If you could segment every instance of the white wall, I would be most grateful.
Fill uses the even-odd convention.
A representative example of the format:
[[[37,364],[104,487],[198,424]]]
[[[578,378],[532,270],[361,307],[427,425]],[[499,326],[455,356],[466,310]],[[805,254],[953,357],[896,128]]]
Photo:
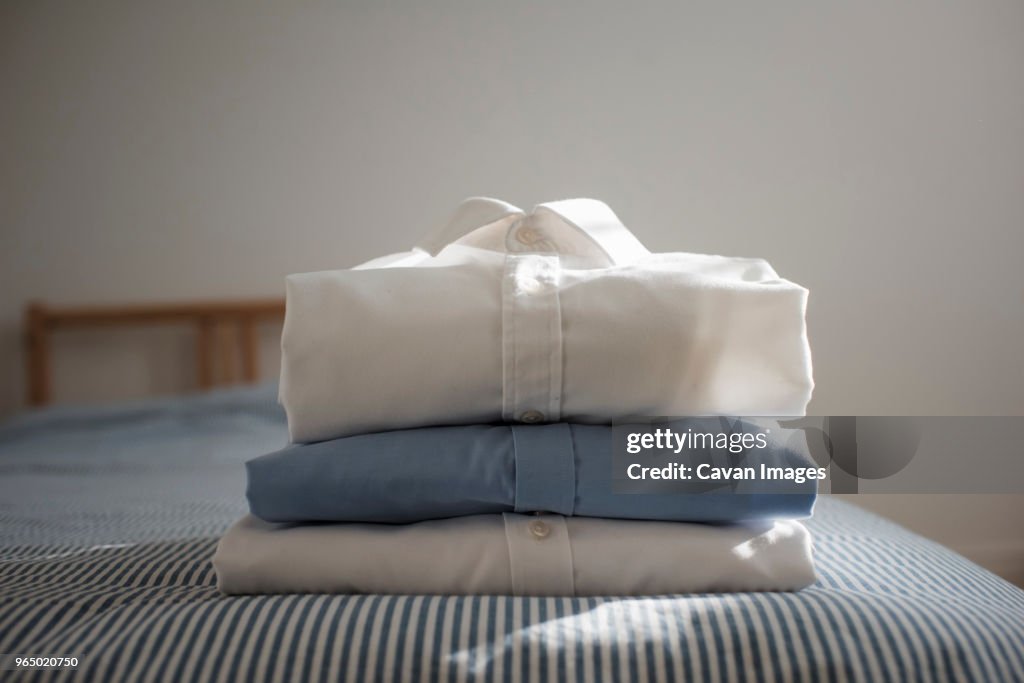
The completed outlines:
[[[380,253],[405,248],[467,194],[490,194],[524,205],[569,195],[606,199],[651,248],[762,256],[812,292],[809,320],[818,386],[811,410],[818,413],[1024,414],[1024,64],[1024,6],[1019,2],[688,2],[659,4],[572,2],[168,2],[7,0],[0,13],[0,413],[14,410],[21,394],[18,314],[27,298],[67,303],[280,294],[287,272],[348,266]],[[88,392],[74,381],[89,369],[105,397],[189,384],[150,353],[86,335],[62,343],[57,395],[82,399]],[[936,536],[935,503],[888,501],[887,511]],[[1012,549],[1010,562],[1024,566],[1022,535],[1002,532],[986,545]],[[989,528],[994,502],[977,504],[978,528]],[[184,338],[166,340],[169,355],[188,355]]]

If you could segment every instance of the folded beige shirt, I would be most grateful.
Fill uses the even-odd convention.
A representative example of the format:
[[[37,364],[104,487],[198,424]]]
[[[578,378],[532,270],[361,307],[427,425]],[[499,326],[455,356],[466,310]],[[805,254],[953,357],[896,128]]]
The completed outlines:
[[[428,521],[405,525],[367,524],[270,524],[249,515],[232,526],[221,540],[213,560],[220,590],[227,594],[318,593],[441,594],[543,596],[654,595],[661,594],[798,590],[815,582],[810,533],[796,521],[779,521],[753,525],[728,526],[504,513]]]

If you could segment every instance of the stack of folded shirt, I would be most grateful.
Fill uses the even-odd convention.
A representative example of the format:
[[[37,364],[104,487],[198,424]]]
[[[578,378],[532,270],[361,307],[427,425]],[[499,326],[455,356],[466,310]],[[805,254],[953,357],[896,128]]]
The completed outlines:
[[[289,276],[280,397],[287,413],[292,445],[247,463],[250,514],[225,533],[213,561],[224,593],[339,592],[588,596],[801,589],[815,580],[809,533],[796,519],[810,515],[817,487],[814,479],[780,492],[751,479],[697,493],[623,493],[616,488],[612,421],[628,416],[802,415],[813,387],[804,318],[807,290],[782,279],[763,260],[648,252],[604,204],[590,199],[543,203],[528,214],[498,200],[475,198],[462,203],[453,219],[412,251],[378,259],[354,269]],[[806,450],[770,440],[757,462],[780,467],[810,466]],[[678,456],[692,463],[714,455],[697,447]],[[682,418],[671,424],[681,433],[700,418]],[[734,420],[730,431],[754,432],[754,424]]]

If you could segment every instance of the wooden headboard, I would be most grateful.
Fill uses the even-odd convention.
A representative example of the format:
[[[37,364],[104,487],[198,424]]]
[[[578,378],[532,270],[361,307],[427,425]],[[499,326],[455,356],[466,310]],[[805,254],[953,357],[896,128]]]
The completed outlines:
[[[196,374],[199,387],[204,389],[240,381],[253,383],[259,379],[259,349],[257,324],[264,321],[283,318],[285,308],[284,301],[279,299],[184,302],[114,306],[54,307],[39,303],[31,303],[25,308],[24,319],[27,362],[26,390],[28,403],[34,406],[47,405],[52,398],[51,373],[51,336],[59,330],[119,326],[134,326],[164,324],[181,324],[193,326],[196,332]]]

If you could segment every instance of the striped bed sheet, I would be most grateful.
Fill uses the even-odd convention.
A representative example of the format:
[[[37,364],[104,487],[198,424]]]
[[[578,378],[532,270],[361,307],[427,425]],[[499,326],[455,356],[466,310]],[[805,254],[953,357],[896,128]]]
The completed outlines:
[[[404,681],[637,680],[779,681],[864,680],[1024,681],[1024,592],[946,549],[862,510],[824,497],[809,524],[814,535],[819,581],[800,593],[581,599],[484,597],[291,595],[229,598],[218,594],[210,561],[219,535],[245,511],[243,460],[282,445],[286,429],[271,387],[116,408],[53,410],[29,416],[0,429],[0,654],[78,656],[78,670],[1,671],[0,680],[211,681],[399,680]]]

